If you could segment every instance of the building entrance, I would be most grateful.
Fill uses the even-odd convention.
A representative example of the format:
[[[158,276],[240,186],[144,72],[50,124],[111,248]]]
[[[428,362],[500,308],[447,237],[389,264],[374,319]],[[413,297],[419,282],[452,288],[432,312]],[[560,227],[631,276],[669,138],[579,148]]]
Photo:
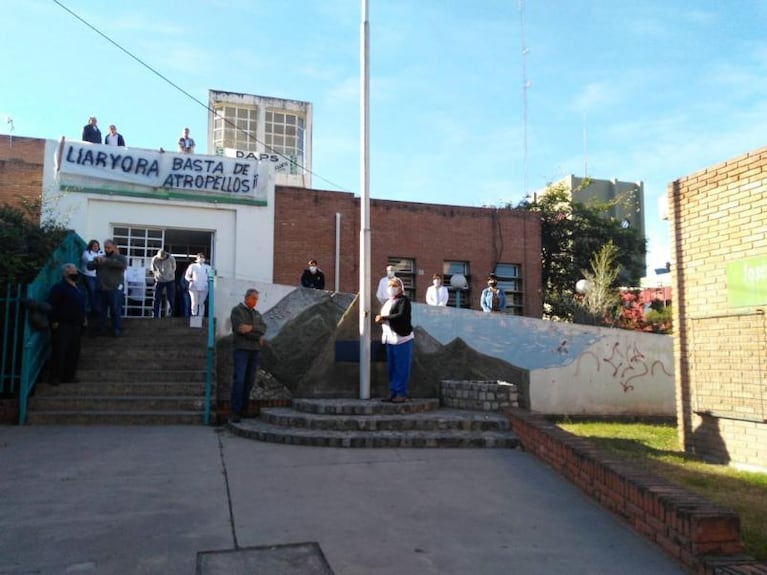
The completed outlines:
[[[170,308],[175,317],[188,315],[188,297],[182,281],[184,273],[189,264],[193,262],[198,253],[204,253],[213,266],[213,231],[153,228],[115,225],[113,229],[112,237],[128,260],[128,268],[125,275],[125,294],[124,317],[152,317],[154,290],[154,279],[150,270],[151,260],[161,247],[172,254],[176,261],[176,297],[174,302],[163,302],[162,315]]]

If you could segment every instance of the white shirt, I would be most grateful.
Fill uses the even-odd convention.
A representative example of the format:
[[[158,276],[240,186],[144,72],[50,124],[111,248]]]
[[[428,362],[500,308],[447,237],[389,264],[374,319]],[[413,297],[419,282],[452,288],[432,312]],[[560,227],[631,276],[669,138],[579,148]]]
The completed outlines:
[[[96,277],[97,274],[95,269],[91,270],[87,269],[87,264],[93,261],[96,257],[104,255],[104,252],[100,250],[96,252],[91,251],[86,249],[83,253],[82,252],[79,270],[81,274],[92,277]]]
[[[393,330],[391,328],[388,321],[384,320],[381,324],[382,330],[382,343],[385,344],[398,345],[414,339],[414,331],[405,336],[400,336]],[[385,301],[381,310],[380,315],[383,316],[388,315],[396,298],[390,298]]]
[[[189,283],[189,289],[196,291],[208,291],[208,278],[210,267],[207,263],[191,263],[188,267],[185,273],[185,278]]]
[[[426,304],[434,306],[446,306],[449,298],[448,290],[445,286],[441,285],[438,288],[433,285],[427,289],[426,296]]]

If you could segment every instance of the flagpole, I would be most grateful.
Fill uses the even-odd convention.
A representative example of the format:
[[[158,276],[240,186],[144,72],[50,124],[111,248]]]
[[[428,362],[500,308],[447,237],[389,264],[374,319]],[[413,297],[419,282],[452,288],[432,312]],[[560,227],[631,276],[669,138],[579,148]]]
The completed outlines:
[[[360,399],[370,399],[370,361],[371,339],[371,298],[370,229],[369,167],[369,41],[368,0],[361,0],[360,59],[361,63],[360,78],[360,144],[361,148],[360,159],[360,258],[359,299],[360,361],[360,374],[359,387]]]

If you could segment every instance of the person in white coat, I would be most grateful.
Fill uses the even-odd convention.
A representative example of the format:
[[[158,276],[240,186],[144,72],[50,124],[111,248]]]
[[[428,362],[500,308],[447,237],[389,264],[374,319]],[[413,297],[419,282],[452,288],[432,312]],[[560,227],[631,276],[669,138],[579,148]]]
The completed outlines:
[[[386,268],[386,276],[382,277],[379,281],[376,293],[376,297],[381,305],[387,301],[388,297],[387,292],[387,288],[389,280],[396,277],[393,265],[388,265]]]
[[[426,296],[426,304],[434,306],[446,306],[449,298],[448,289],[442,285],[442,280],[440,274],[433,274],[432,285],[427,289]]]
[[[189,285],[188,289],[191,302],[191,316],[203,316],[205,304],[208,292],[208,278],[210,267],[206,262],[205,254],[199,253],[196,257],[196,262],[189,265],[185,273],[185,278]]]

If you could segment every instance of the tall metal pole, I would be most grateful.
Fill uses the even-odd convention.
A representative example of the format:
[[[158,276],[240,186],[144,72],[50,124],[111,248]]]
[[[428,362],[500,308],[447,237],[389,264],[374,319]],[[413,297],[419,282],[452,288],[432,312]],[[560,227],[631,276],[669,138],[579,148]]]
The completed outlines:
[[[361,61],[360,80],[360,143],[361,147],[360,162],[360,207],[361,211],[360,224],[359,329],[360,333],[360,399],[370,399],[371,304],[370,223],[369,176],[369,42],[368,0],[361,0],[361,30],[360,57]]]

